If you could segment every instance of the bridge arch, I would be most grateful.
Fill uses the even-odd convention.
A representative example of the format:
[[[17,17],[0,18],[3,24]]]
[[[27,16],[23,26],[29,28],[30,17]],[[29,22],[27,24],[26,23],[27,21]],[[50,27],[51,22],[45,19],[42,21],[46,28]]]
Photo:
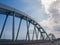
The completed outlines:
[[[13,17],[12,21],[13,19],[12,26],[12,39],[13,41],[18,39],[19,31],[21,26],[22,20],[25,20],[26,22],[27,27],[26,40],[30,40],[29,30],[30,24],[33,24],[34,28],[32,36],[33,34],[32,39],[33,41],[34,37],[34,32],[36,35],[36,40],[38,40],[38,36],[40,36],[38,34],[40,34],[41,39],[42,38],[41,40],[46,40],[44,36],[43,35],[43,34],[47,35],[45,36],[49,38],[48,34],[47,34],[43,28],[31,17],[29,16],[25,13],[14,8],[1,4],[0,5],[0,14],[2,14],[6,16],[6,18],[5,18],[3,26],[1,31],[0,38],[0,40],[3,34],[4,30],[8,17],[8,16],[12,16]],[[20,19],[18,28],[16,36],[16,39],[13,38],[15,38],[14,34],[15,24],[15,20],[14,22],[15,18],[16,17]],[[37,28],[38,31],[36,31]]]

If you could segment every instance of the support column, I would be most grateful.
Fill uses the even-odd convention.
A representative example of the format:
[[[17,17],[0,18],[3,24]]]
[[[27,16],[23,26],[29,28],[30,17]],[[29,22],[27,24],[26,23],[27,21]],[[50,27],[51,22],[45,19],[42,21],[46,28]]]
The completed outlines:
[[[27,30],[26,39],[27,41],[27,37],[29,41],[30,39],[29,33],[30,21],[29,23],[27,19],[26,24],[27,22]]]
[[[33,32],[32,41],[34,37],[34,31],[33,29]]]
[[[21,25],[22,19],[20,19],[19,25],[16,37],[16,41],[18,38],[18,37]]]
[[[50,41],[50,38],[47,34],[43,28],[42,29],[43,31],[49,39]]]
[[[14,41],[14,28],[15,24],[14,26],[15,18],[15,13],[13,11],[13,16],[12,27],[12,41]]]
[[[1,39],[5,26],[8,18],[8,16],[7,14],[3,25],[0,36]]]
[[[36,31],[36,27],[34,26],[33,34],[32,39],[33,41],[34,36],[34,32],[36,35],[36,40],[38,40],[38,35]]]
[[[43,41],[44,39],[43,35],[40,29],[39,27],[38,31],[40,32],[40,39],[41,37]]]

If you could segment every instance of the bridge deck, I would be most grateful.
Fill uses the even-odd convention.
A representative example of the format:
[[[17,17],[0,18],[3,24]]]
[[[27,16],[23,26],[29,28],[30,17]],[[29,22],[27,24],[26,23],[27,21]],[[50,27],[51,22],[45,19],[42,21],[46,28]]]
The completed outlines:
[[[60,45],[60,40],[55,40],[51,42],[52,41],[44,40],[45,41],[41,40],[33,40],[29,41],[23,40],[14,41],[14,42],[10,40],[1,39],[0,41],[0,45]]]

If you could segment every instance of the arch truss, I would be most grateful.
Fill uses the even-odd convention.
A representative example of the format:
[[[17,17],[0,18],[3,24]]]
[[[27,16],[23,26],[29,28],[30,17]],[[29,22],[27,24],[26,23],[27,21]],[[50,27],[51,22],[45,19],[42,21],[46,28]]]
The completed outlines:
[[[34,40],[34,33],[36,35],[36,40],[40,40],[41,39],[41,40],[46,40],[45,36],[44,35],[46,35],[46,37],[48,37],[49,38],[49,36],[47,34],[44,29],[34,19],[27,15],[27,14],[24,13],[24,12],[22,12],[14,8],[1,4],[0,4],[0,14],[3,14],[4,15],[7,17],[5,19],[3,24],[2,29],[0,34],[0,40],[4,32],[4,29],[7,22],[7,20],[9,16],[12,16],[14,18],[12,19],[12,41],[17,40],[20,32],[19,32],[21,27],[22,20],[25,20],[26,21],[26,26],[27,26],[26,40],[30,40],[30,34],[29,33],[30,24],[32,24],[34,26],[34,29],[33,29],[33,34],[32,34],[33,36],[32,36],[32,40]],[[15,33],[14,32],[15,31],[15,17],[19,18],[20,20],[19,20],[19,26],[18,27],[17,33],[15,38]],[[40,33],[40,39],[38,39],[39,37],[38,37]],[[16,38],[16,39],[15,39]]]

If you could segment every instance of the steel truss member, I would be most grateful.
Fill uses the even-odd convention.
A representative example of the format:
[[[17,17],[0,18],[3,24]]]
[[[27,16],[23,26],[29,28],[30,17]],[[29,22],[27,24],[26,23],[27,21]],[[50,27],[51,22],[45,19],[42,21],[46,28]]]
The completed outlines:
[[[38,40],[38,36],[40,36],[38,35],[40,33],[41,36],[42,38],[42,40],[45,40],[45,37],[42,35],[45,34],[47,38],[48,37],[50,39],[47,33],[45,31],[34,19],[23,12],[16,9],[8,6],[5,6],[6,5],[0,4],[0,14],[3,14],[6,15],[6,17],[2,28],[2,27],[1,34],[0,34],[0,40],[2,36],[3,35],[4,29],[5,28],[8,17],[8,16],[12,16],[12,41],[18,40],[19,32],[21,27],[22,20],[25,20],[26,21],[26,26],[27,26],[26,40],[30,41],[30,33],[29,33],[29,30],[30,30],[29,28],[30,28],[30,24],[32,24],[34,26],[33,34],[32,34],[33,36],[32,36],[32,41],[34,39],[34,32],[36,36],[36,40]],[[15,38],[15,17],[19,18],[20,20],[19,20],[19,26],[18,27],[17,33]],[[16,39],[15,39],[16,38]]]

